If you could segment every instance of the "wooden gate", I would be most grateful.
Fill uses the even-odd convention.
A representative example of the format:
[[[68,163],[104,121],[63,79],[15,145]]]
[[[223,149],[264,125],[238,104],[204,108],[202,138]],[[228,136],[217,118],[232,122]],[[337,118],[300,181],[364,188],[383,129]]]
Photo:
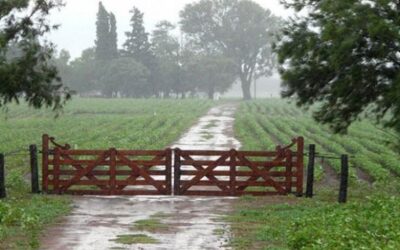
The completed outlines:
[[[44,134],[42,150],[43,191],[47,193],[61,194],[96,195],[172,195],[172,189],[172,157],[174,151],[174,195],[204,195],[221,196],[260,195],[282,195],[293,193],[301,196],[303,192],[303,173],[304,141],[302,137],[293,140],[291,145],[284,147],[277,147],[275,151],[268,152],[258,151],[239,151],[235,150],[221,151],[168,149],[159,151],[137,150],[118,150],[114,148],[106,150],[73,150],[68,144],[64,145],[57,144],[54,139]]]
[[[303,192],[303,175],[304,139],[301,137],[293,140],[291,145],[284,147],[277,147],[275,152],[252,152],[232,150],[228,151],[211,151],[185,150],[175,149],[174,176],[174,191],[175,195],[204,195],[227,196],[237,196],[249,194],[254,195],[283,195],[295,192],[300,197]],[[295,150],[291,149],[296,146]]]
[[[96,195],[171,195],[171,180],[172,150],[168,149],[160,151],[130,150],[117,150],[113,148],[106,150],[73,150],[68,144],[63,146],[56,143],[54,139],[45,134],[43,137],[42,151],[43,191],[47,193],[63,194]]]

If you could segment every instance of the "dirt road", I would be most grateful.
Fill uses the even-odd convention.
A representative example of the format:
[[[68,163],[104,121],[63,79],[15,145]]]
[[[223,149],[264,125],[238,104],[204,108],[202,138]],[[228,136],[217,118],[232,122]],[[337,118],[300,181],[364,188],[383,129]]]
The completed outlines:
[[[159,196],[139,196],[137,197],[74,197],[74,208],[71,214],[62,221],[45,232],[42,242],[41,249],[83,250],[120,249],[174,249],[185,250],[208,249],[227,249],[226,245],[229,234],[229,226],[219,219],[230,210],[233,198],[209,197]],[[240,144],[233,136],[233,128],[235,105],[226,104],[213,108],[182,136],[180,140],[170,147],[178,147],[182,149],[224,149],[239,148]]]

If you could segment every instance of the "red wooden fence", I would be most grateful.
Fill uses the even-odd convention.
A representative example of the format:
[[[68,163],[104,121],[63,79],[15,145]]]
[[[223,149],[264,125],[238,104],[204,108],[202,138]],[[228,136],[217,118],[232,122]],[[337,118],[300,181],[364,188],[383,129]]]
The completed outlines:
[[[130,150],[117,150],[113,148],[106,150],[72,150],[69,145],[62,146],[54,142],[54,139],[44,134],[43,139],[43,185],[43,190],[48,193],[63,194],[115,195],[153,195],[157,194],[166,195],[171,195],[171,162],[172,150],[168,149],[160,151]]]
[[[106,150],[73,150],[68,144],[64,145],[57,144],[53,138],[43,135],[42,153],[43,191],[47,193],[89,195],[172,195],[172,160],[174,152],[174,195],[206,195],[237,196],[249,194],[254,195],[283,195],[291,193],[302,195],[303,191],[303,169],[304,141],[302,137],[293,140],[291,145],[284,147],[277,147],[275,151],[269,152],[240,151],[234,150],[226,151],[165,149],[167,150],[118,150],[114,148]]]

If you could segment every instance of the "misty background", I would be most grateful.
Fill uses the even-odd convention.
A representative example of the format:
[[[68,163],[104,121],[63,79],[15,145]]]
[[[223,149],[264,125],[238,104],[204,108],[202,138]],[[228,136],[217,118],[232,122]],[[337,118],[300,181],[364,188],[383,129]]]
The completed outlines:
[[[77,83],[69,84],[70,81],[81,82],[86,81],[88,83],[91,77],[87,75],[78,80],[77,79],[71,80],[70,75],[82,75],[82,72],[76,72],[65,68],[78,61],[81,63],[79,67],[81,71],[90,72],[81,62],[82,52],[86,52],[91,48],[95,49],[98,38],[96,34],[99,6],[99,0],[80,1],[78,0],[65,0],[65,6],[57,11],[53,10],[50,17],[51,23],[60,24],[58,29],[51,32],[48,39],[56,44],[57,52],[60,53],[58,61],[63,60],[66,62],[61,62],[60,71],[64,84],[76,90],[82,95],[83,91],[86,96],[96,95],[100,95],[100,89],[93,89],[84,88],[85,90],[76,87]],[[116,21],[117,43],[118,49],[122,49],[127,39],[126,32],[132,32],[131,11],[133,7],[137,8],[143,15],[143,25],[151,43],[152,35],[160,21],[167,21],[177,27],[171,31],[170,35],[175,37],[180,44],[184,39],[187,44],[186,35],[181,30],[180,24],[181,20],[180,13],[188,4],[198,3],[200,1],[177,0],[159,1],[155,0],[139,1],[119,0],[121,1],[102,0],[102,4],[108,13],[112,13],[115,17]],[[254,87],[254,79],[251,80],[251,87],[250,91],[253,97],[276,97],[280,96],[281,86],[281,81],[279,75],[274,68],[269,74],[258,76]],[[270,10],[272,15],[284,19],[293,14],[291,11],[287,10],[276,0],[263,1],[263,0],[252,1],[266,10]],[[238,98],[243,96],[243,91],[240,80],[236,79],[232,84],[222,90],[217,88],[216,92],[220,92],[216,96],[233,97]],[[99,82],[99,77],[93,76],[95,82]],[[103,68],[111,68],[108,65]],[[173,93],[175,87],[171,87]],[[87,57],[91,53],[86,53]],[[115,68],[121,68],[116,65]],[[196,90],[198,93],[202,90]],[[110,74],[110,72],[104,74]]]

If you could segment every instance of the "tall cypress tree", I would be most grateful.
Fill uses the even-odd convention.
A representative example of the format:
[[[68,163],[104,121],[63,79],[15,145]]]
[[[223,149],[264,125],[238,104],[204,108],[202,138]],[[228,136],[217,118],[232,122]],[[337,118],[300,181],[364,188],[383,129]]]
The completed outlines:
[[[145,30],[143,18],[143,13],[137,8],[135,6],[131,12],[133,15],[131,19],[131,25],[132,29],[131,32],[126,32],[127,39],[124,45],[125,55],[134,57],[137,60],[141,62],[146,61],[146,58],[150,52],[150,44],[148,34]]]
[[[101,61],[105,61],[109,59],[110,59],[110,47],[109,43],[110,39],[109,40],[110,34],[110,27],[109,14],[104,7],[102,3],[103,2],[99,2],[99,9],[97,14],[96,29],[96,34],[97,38],[95,42],[96,46],[95,54],[96,56],[96,60]]]
[[[118,42],[117,33],[117,27],[115,15],[111,12],[110,13],[110,26],[109,39],[110,43],[109,47],[112,58],[117,58],[118,56],[118,49],[117,40]]]

